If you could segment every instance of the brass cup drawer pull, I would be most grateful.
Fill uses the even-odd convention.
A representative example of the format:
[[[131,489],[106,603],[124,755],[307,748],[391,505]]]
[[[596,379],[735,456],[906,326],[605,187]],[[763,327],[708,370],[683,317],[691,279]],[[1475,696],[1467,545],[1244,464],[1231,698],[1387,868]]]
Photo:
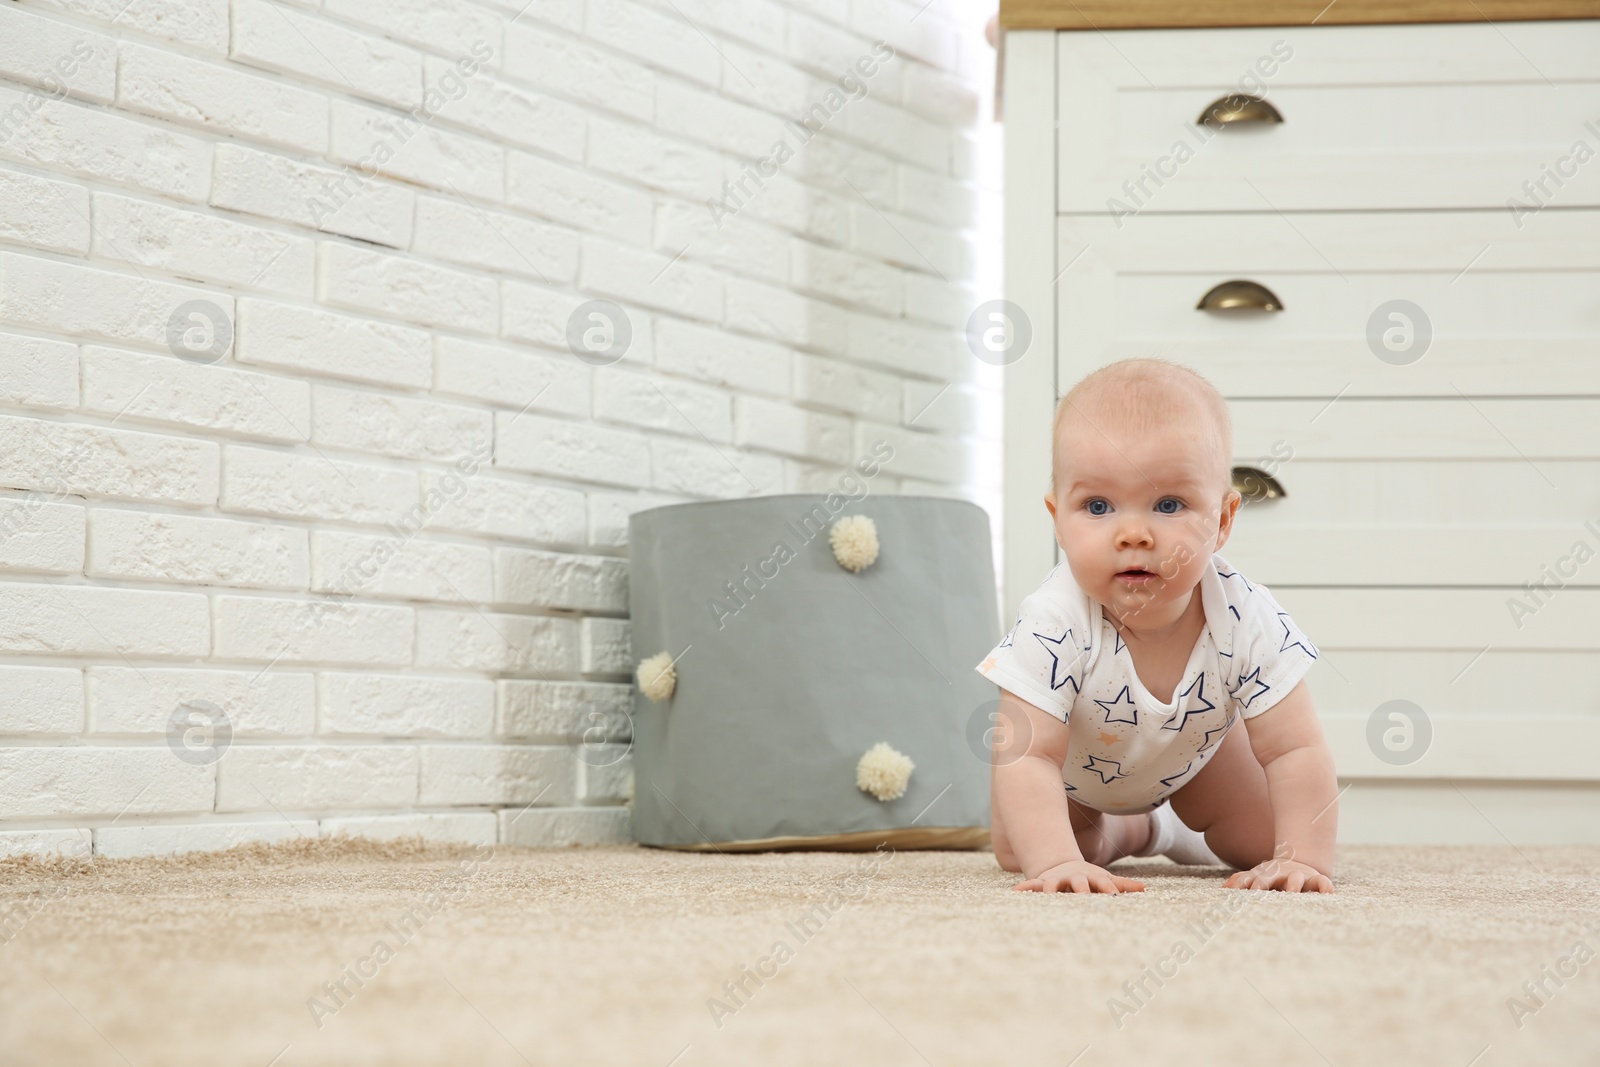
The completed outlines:
[[[1244,502],[1249,503],[1286,497],[1286,491],[1280,482],[1272,475],[1256,467],[1244,466],[1236,466],[1231,469],[1231,483],[1234,490],[1240,493]]]
[[[1261,125],[1280,124],[1284,122],[1282,115],[1272,104],[1259,96],[1239,93],[1221,97],[1206,107],[1197,119],[1197,123],[1219,130],[1231,125]]]
[[[1283,302],[1269,289],[1253,281],[1235,279],[1220,283],[1209,290],[1195,306],[1200,310],[1216,310],[1247,309],[1274,312],[1283,310]]]

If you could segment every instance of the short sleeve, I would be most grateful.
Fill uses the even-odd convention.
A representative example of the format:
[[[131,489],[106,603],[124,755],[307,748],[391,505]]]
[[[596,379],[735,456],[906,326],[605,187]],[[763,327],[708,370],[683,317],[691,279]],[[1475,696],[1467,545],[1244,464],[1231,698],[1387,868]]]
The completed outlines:
[[[1311,668],[1318,656],[1318,650],[1264,585],[1250,584],[1239,608],[1240,617],[1234,636],[1235,676],[1238,680],[1232,694],[1246,719],[1268,710],[1290,692]]]
[[[1065,722],[1085,677],[1092,644],[1088,630],[1087,604],[1062,563],[1040,587],[1023,600],[1016,623],[976,669],[985,678]]]

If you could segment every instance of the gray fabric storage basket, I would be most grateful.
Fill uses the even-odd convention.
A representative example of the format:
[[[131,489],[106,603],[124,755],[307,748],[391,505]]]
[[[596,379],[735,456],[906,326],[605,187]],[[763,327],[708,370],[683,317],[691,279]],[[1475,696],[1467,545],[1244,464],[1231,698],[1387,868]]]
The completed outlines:
[[[990,764],[968,741],[969,723],[998,694],[973,668],[1000,636],[988,514],[970,502],[931,497],[875,495],[840,506],[840,495],[798,494],[668,506],[635,513],[630,520],[630,602],[635,663],[664,650],[677,658],[675,692],[663,702],[651,702],[635,686],[633,832],[643,845],[722,850],[797,847],[871,848],[886,840],[898,847],[978,847],[988,842]],[[880,740],[909,756],[916,764],[903,797],[882,802],[856,786],[856,766],[862,754]],[[834,558],[828,532],[836,518],[854,513],[873,518],[881,545],[877,560],[857,574],[846,571]],[[744,584],[743,602],[730,595],[729,582]],[[774,551],[781,542],[794,554],[786,563]]]

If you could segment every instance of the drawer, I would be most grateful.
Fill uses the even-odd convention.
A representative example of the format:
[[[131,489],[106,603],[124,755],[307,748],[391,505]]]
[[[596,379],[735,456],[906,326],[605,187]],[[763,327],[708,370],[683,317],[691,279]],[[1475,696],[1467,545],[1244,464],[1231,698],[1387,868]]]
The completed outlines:
[[[1058,33],[1059,211],[1073,213],[1492,207],[1506,214],[1510,197],[1531,207],[1600,205],[1600,125],[1600,20],[1482,24],[1281,27],[1202,30],[1147,30]],[[1232,123],[1215,130],[1197,121],[1212,104],[1243,89],[1264,97],[1283,121]]]
[[[1244,504],[1226,556],[1269,586],[1468,587],[1516,590],[1563,570],[1565,585],[1600,587],[1600,400],[1577,398],[1370,398],[1346,396],[1333,401],[1232,399],[1236,465],[1260,468],[1274,478],[1285,495]],[[1502,603],[1499,621],[1511,617]]]
[[[1427,397],[1600,396],[1600,209],[1545,212],[1518,229],[1504,213],[1474,211],[1144,215],[1118,223],[1103,217],[1057,216],[1057,354],[1062,387],[1105,362],[1150,354],[1184,362],[1207,375],[1228,397]],[[1235,278],[1257,282],[1279,300],[1281,311],[1201,311],[1195,306],[1212,287]],[[1398,321],[1391,301],[1413,304]],[[1589,455],[1564,446],[1541,454]]]

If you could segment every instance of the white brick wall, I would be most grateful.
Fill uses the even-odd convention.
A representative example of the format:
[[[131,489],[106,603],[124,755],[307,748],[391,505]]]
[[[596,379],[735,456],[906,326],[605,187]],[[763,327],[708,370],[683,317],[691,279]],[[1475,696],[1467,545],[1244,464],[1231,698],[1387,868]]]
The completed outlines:
[[[626,525],[633,510],[689,500],[822,489],[881,437],[896,450],[873,489],[968,497],[998,513],[997,379],[966,350],[961,331],[973,306],[995,294],[995,156],[980,0],[302,0],[21,0],[0,6],[0,854],[84,847],[114,857],[339,833],[546,845],[626,840],[632,793]],[[609,366],[569,349],[569,320],[597,298],[621,305],[632,340]]]

